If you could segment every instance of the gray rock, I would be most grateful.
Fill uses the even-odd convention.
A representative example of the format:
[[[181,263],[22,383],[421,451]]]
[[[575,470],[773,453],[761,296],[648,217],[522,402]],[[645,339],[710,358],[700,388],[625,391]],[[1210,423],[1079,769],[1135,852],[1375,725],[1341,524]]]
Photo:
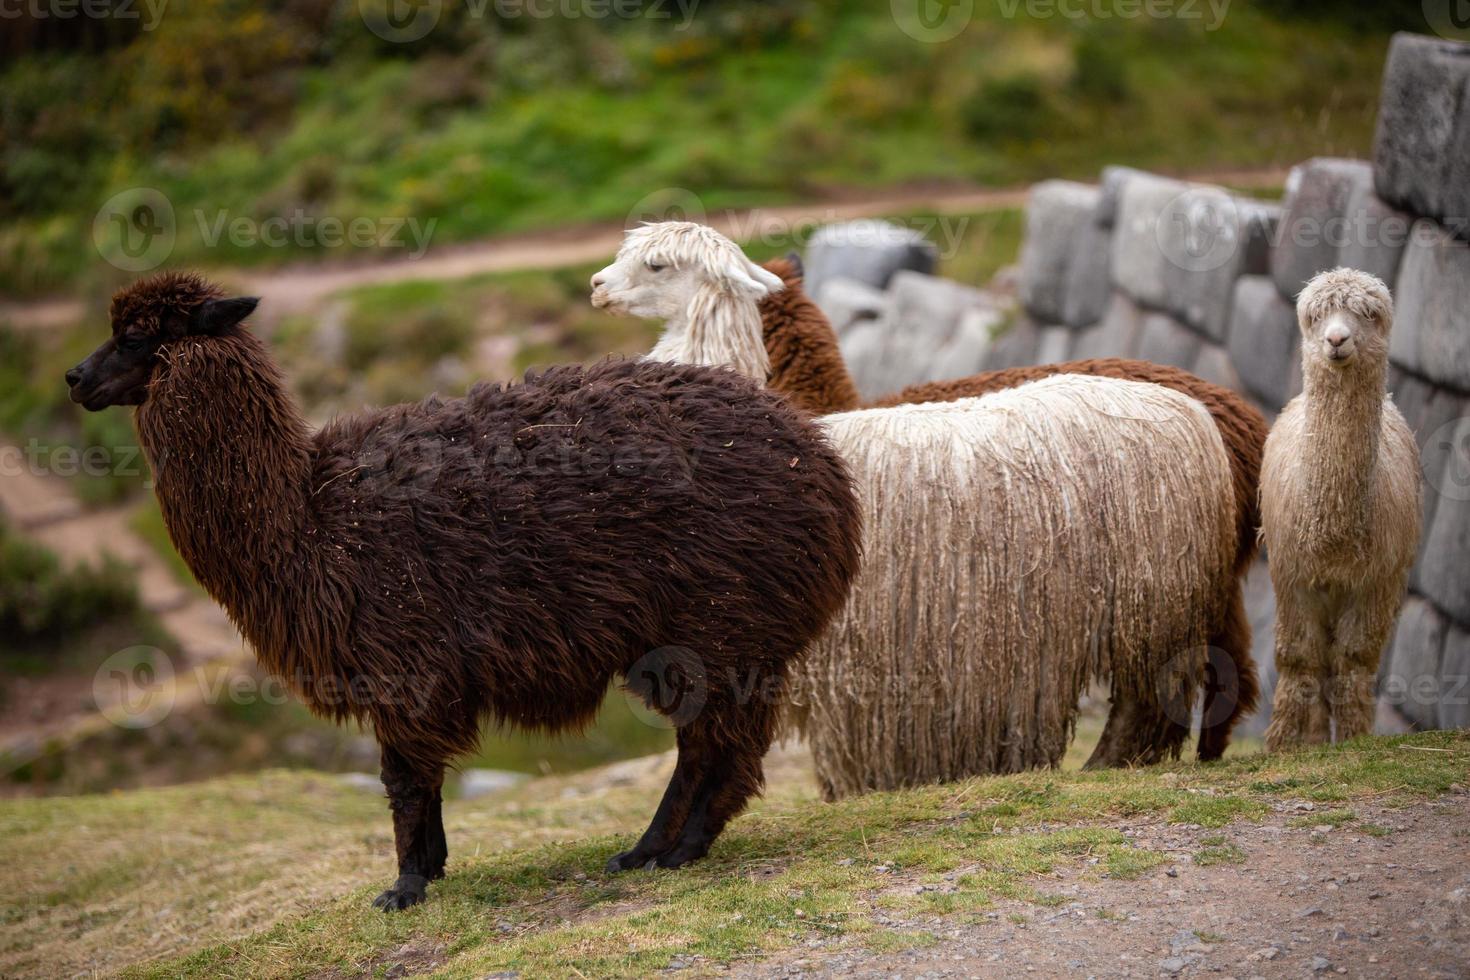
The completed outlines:
[[[1399,272],[1394,324],[1390,340],[1391,361],[1430,380],[1446,384],[1462,392],[1470,392],[1470,244],[1456,240],[1426,220],[1415,224]]]
[[[812,294],[815,301],[829,320],[835,332],[840,336],[858,321],[877,319],[887,313],[888,299],[885,293],[859,280],[839,276],[824,283],[819,294]]]
[[[1273,278],[1282,295],[1293,300],[1312,277],[1337,265],[1339,251],[1346,239],[1346,216],[1350,198],[1358,187],[1372,185],[1372,166],[1365,161],[1333,158],[1315,158],[1293,168],[1288,177],[1278,241],[1271,254]]]
[[[1037,353],[1040,345],[1040,329],[1034,321],[1023,313],[1013,318],[1009,327],[996,337],[985,354],[982,364],[982,371],[999,370],[1038,363]]]
[[[1365,181],[1354,186],[1346,210],[1345,238],[1337,258],[1338,265],[1368,272],[1376,276],[1392,289],[1395,285],[1401,259],[1414,223],[1412,216],[1387,204],[1375,194],[1371,184]]]
[[[1377,194],[1395,207],[1438,219],[1457,218],[1463,223],[1470,218],[1470,45],[1400,32],[1393,38],[1384,70],[1374,148]]]
[[[465,770],[460,780],[460,795],[463,800],[475,799],[510,789],[524,782],[528,777],[523,773],[491,769],[474,768]]]
[[[995,310],[999,305],[993,296],[984,291],[946,279],[913,271],[899,271],[893,276],[889,292],[891,317],[895,331],[911,343],[940,342],[950,339],[954,334],[964,313],[975,308]]]
[[[1435,504],[1432,521],[1424,531],[1424,546],[1414,577],[1418,588],[1439,607],[1460,623],[1470,623],[1470,501],[1462,493],[1453,497],[1443,494]],[[1452,437],[1456,447],[1470,447],[1470,419],[1462,419],[1457,425]],[[1457,454],[1463,452],[1463,448],[1457,448]]]
[[[1208,343],[1203,343],[1193,365],[1189,369],[1192,373],[1206,381],[1234,390],[1239,390],[1242,385],[1230,359],[1228,352],[1224,347]]]
[[[1142,327],[1143,313],[1134,301],[1121,291],[1114,291],[1107,310],[1100,324],[1080,332],[1072,353],[1073,359],[1087,359],[1101,357],[1119,357],[1130,358],[1135,356]]]
[[[1096,188],[1070,181],[1050,180],[1036,184],[1030,192],[1026,214],[1026,230],[1020,253],[1021,276],[1019,286],[1019,298],[1029,314],[1042,321],[1057,323],[1064,321],[1064,307],[1074,254],[1081,232],[1092,225],[1099,194]]]
[[[989,308],[972,308],[962,313],[953,337],[933,353],[927,374],[935,381],[969,376],[981,370],[994,333],[1001,325],[1002,316],[997,310]]]
[[[1160,309],[1168,308],[1166,278],[1169,262],[1160,244],[1161,239],[1168,241],[1178,230],[1164,223],[1175,201],[1188,189],[1188,185],[1175,180],[1146,174],[1134,174],[1123,182],[1114,233],[1112,256],[1112,278],[1115,285],[1141,304]]]
[[[1244,593],[1247,616],[1252,628],[1252,656],[1256,663],[1262,693],[1256,713],[1243,720],[1238,730],[1241,734],[1262,735],[1270,722],[1272,701],[1277,678],[1274,654],[1274,627],[1276,616],[1276,601],[1266,561],[1259,556],[1247,574]]]
[[[353,772],[337,774],[339,781],[352,788],[381,795],[387,795],[380,777],[376,774]]]
[[[917,231],[878,219],[863,219],[822,226],[811,236],[804,259],[806,286],[814,296],[828,280],[840,277],[855,279],[877,289],[886,289],[895,273],[903,269],[932,274],[937,265],[938,249]]]
[[[1289,400],[1294,385],[1300,384],[1300,334],[1293,305],[1282,298],[1271,279],[1257,276],[1243,276],[1237,282],[1233,299],[1231,323],[1228,332],[1228,347],[1233,364],[1246,390],[1275,411]]]
[[[1137,354],[1139,358],[1161,364],[1187,369],[1193,366],[1202,343],[1199,336],[1166,314],[1150,312],[1144,315]]]
[[[1447,629],[1441,663],[1442,698],[1439,706],[1438,725],[1443,728],[1470,728],[1470,630],[1452,622]]]
[[[1421,527],[1427,529],[1431,524],[1436,504],[1441,498],[1470,499],[1470,444],[1465,445],[1459,454],[1455,453],[1457,424],[1462,417],[1470,414],[1470,401],[1446,389],[1434,386],[1414,376],[1394,370],[1391,374],[1392,399],[1415,435],[1420,452],[1421,471],[1423,475],[1423,506]],[[1411,587],[1418,588],[1420,566],[1416,563],[1410,578]],[[1423,556],[1428,540],[1427,535],[1422,535],[1418,557]]]
[[[1046,327],[1039,330],[1039,340],[1036,364],[1050,364],[1062,362],[1067,360],[1074,332],[1065,327]]]
[[[1243,275],[1270,275],[1271,254],[1279,235],[1280,224],[1284,214],[1284,208],[1280,203],[1246,198],[1236,198],[1235,203],[1240,212],[1241,223],[1245,231],[1245,249],[1239,271]]]
[[[1428,601],[1411,595],[1404,604],[1379,677],[1380,699],[1395,707],[1398,712],[1423,729],[1436,727],[1440,692],[1440,664],[1447,622]]]
[[[1246,271],[1247,261],[1269,241],[1269,218],[1259,205],[1246,205],[1220,188],[1197,186],[1188,188],[1173,199],[1159,218],[1158,245],[1165,258],[1164,277],[1166,308],[1178,318],[1216,341],[1225,340],[1235,280]],[[1251,228],[1266,221],[1266,228]]]
[[[839,340],[840,350],[859,393],[865,399],[873,399],[887,394],[903,386],[890,383],[890,366],[886,361],[889,327],[886,319],[860,321],[853,325]]]
[[[1152,177],[1153,175],[1141,170],[1125,166],[1109,165],[1104,168],[1101,174],[1099,190],[1100,194],[1095,219],[1098,225],[1106,229],[1112,229],[1115,225],[1120,206],[1123,189],[1127,182],[1136,177]]]
[[[1074,244],[1062,313],[1063,322],[1074,328],[1086,327],[1099,321],[1105,313],[1112,290],[1111,274],[1111,231],[1100,226],[1094,221],[1087,224],[1079,233]]]

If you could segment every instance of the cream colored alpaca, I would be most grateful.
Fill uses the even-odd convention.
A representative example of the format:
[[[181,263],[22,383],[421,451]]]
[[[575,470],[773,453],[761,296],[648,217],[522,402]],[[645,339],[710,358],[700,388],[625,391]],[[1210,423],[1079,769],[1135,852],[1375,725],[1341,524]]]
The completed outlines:
[[[1275,657],[1279,675],[1266,741],[1270,751],[1331,740],[1333,723],[1339,740],[1370,732],[1374,717],[1374,683],[1379,657],[1394,625],[1420,535],[1421,485],[1417,446],[1404,419],[1386,395],[1388,337],[1392,324],[1392,300],[1383,282],[1364,272],[1338,268],[1318,275],[1304,289],[1297,303],[1305,389],[1283,409],[1266,442],[1261,480],[1262,532],[1277,600]]]

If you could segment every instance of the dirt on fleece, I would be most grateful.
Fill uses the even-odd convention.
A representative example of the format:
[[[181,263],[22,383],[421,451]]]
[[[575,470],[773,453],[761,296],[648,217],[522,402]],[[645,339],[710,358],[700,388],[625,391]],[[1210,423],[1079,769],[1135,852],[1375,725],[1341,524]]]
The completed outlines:
[[[1439,800],[1391,810],[1355,805],[1356,824],[1335,827],[1330,809],[1316,803],[1283,804],[1259,824],[1238,821],[1218,829],[1166,823],[1161,817],[1114,824],[1138,847],[1170,854],[1171,862],[1133,881],[1086,876],[1086,867],[1061,868],[1041,889],[1056,905],[1047,908],[1021,902],[1001,902],[968,924],[953,916],[875,916],[879,924],[912,937],[913,948],[878,954],[849,939],[811,940],[806,947],[735,969],[736,977],[948,978],[1032,975],[1040,977],[1406,977],[1448,980],[1470,977],[1470,795],[1462,788]],[[887,891],[912,893],[927,886],[897,877]]]

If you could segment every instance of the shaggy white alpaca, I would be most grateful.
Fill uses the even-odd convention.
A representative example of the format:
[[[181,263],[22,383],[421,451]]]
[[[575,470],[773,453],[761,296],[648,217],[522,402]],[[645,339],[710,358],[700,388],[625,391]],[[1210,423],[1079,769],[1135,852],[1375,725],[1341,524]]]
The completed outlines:
[[[1058,764],[1073,730],[1080,694],[1090,680],[1109,679],[1114,707],[1091,765],[1146,763],[1179,754],[1206,656],[1206,639],[1228,605],[1237,538],[1232,472],[1217,426],[1200,403],[1159,385],[1066,375],[976,399],[849,412],[821,419],[830,440],[850,466],[864,512],[864,562],[842,614],[809,651],[799,674],[796,718],[809,736],[826,796]],[[729,366],[764,381],[768,364],[756,302],[767,282],[734,244],[703,225],[668,223],[633,229],[614,262],[593,277],[593,304],[616,313],[667,317],[670,325],[649,357]]]
[[[592,305],[605,309],[615,300],[618,313],[665,320],[664,330],[648,358],[654,360],[727,367],[765,384],[770,368],[757,301],[785,287],[781,278],[750,261],[735,243],[709,227],[687,222],[647,223],[628,232],[617,261],[592,277]]]
[[[1279,675],[1266,741],[1270,751],[1331,740],[1333,722],[1338,740],[1370,732],[1374,716],[1374,684],[1378,662],[1399,610],[1420,536],[1421,476],[1417,448],[1410,429],[1386,393],[1387,350],[1393,314],[1390,292],[1378,278],[1360,271],[1342,268],[1319,274],[1306,285],[1297,302],[1305,389],[1283,409],[1266,442],[1261,481],[1262,533],[1277,601],[1275,657]]]

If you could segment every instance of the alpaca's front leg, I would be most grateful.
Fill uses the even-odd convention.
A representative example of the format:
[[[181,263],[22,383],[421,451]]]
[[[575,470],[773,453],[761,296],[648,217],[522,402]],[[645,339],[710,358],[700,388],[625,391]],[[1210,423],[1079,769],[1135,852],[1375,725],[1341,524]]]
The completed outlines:
[[[1401,586],[1397,588],[1385,587],[1360,596],[1350,604],[1337,625],[1333,664],[1333,675],[1328,700],[1337,741],[1344,740],[1371,733],[1376,715],[1376,675],[1381,654],[1390,637],[1402,590]]]
[[[1325,691],[1331,655],[1326,631],[1314,616],[1309,597],[1278,590],[1275,660],[1279,675],[1273,700],[1272,719],[1265,734],[1267,750],[1273,752],[1288,750],[1304,744],[1320,744],[1330,741],[1330,720]]]
[[[382,780],[388,795],[393,818],[399,876],[394,885],[374,899],[374,907],[388,911],[405,909],[424,900],[429,880],[441,877],[446,856],[438,799],[442,778],[442,765],[429,768],[416,766],[390,747],[384,746],[382,754]]]

